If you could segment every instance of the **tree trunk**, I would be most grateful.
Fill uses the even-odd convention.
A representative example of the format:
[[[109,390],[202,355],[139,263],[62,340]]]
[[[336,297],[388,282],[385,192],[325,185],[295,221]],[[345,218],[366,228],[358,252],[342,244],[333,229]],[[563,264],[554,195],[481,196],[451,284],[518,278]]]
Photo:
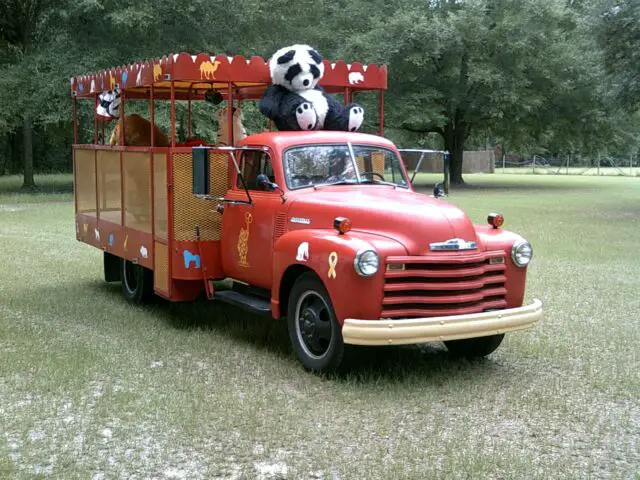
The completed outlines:
[[[22,164],[23,162],[20,154],[22,151],[21,136],[15,131],[12,132],[10,132],[9,136],[11,144],[9,163],[7,170],[9,174],[12,175],[20,173],[22,169]]]
[[[462,170],[464,146],[466,135],[464,126],[460,125],[456,126],[450,124],[445,125],[444,134],[445,148],[450,154],[450,183],[456,185],[460,185],[465,183],[462,177]]]
[[[4,150],[3,154],[0,157],[0,176],[4,176],[7,169],[7,165],[11,157],[11,138],[10,133],[7,133],[5,137]]]
[[[23,138],[24,142],[23,146],[24,152],[24,168],[23,172],[24,178],[22,189],[35,189],[34,173],[33,168],[33,126],[31,122],[31,118],[27,115],[24,117],[23,132]]]

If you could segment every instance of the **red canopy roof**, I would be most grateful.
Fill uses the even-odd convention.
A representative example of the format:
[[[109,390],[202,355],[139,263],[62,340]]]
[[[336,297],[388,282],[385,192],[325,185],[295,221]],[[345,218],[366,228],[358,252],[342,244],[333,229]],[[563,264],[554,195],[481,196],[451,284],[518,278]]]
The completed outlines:
[[[240,56],[230,57],[219,55],[214,57],[204,53],[193,55],[185,53],[167,55],[159,59],[148,60],[125,66],[117,67],[71,78],[71,86],[72,94],[81,97],[92,97],[96,93],[112,89],[118,86],[130,97],[143,96],[151,85],[158,91],[158,98],[165,96],[173,81],[177,99],[184,98],[187,93],[190,98],[200,97],[203,90],[211,88],[226,91],[230,82],[234,89],[234,94],[241,98],[259,98],[264,90],[271,82],[268,64],[263,58],[255,56],[250,59]],[[385,90],[387,86],[387,69],[385,65],[337,62],[333,63],[324,60],[325,72],[319,84],[329,93],[342,93],[346,87],[354,91],[373,90]]]

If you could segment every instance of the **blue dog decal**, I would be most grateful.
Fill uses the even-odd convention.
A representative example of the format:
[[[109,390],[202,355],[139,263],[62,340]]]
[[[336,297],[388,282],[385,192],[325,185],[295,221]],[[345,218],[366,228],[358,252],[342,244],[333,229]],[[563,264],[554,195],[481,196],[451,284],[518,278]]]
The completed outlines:
[[[200,257],[201,256],[192,254],[190,251],[186,250],[183,251],[183,256],[185,268],[189,269],[192,262],[195,264],[195,268],[198,269],[200,268]]]

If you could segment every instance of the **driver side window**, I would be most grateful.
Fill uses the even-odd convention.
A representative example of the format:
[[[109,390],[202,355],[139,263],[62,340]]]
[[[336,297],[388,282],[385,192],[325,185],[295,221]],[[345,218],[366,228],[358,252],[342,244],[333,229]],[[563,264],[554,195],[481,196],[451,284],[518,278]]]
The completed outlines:
[[[258,175],[263,174],[267,176],[270,182],[275,182],[275,178],[270,157],[265,151],[244,151],[240,160],[240,170],[244,178],[248,190],[257,191],[266,191],[266,189],[258,184],[257,179]],[[237,188],[244,189],[242,182],[239,175],[236,184]]]

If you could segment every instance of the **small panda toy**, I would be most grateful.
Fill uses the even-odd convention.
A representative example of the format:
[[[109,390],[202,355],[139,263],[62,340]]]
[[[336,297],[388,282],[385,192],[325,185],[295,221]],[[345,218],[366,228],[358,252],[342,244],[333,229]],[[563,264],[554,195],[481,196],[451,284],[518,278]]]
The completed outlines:
[[[120,96],[120,88],[114,88],[116,89],[103,92],[97,97],[99,101],[96,108],[97,115],[108,119],[119,118]]]
[[[269,86],[261,98],[259,106],[261,112],[273,121],[279,130],[329,130],[358,131],[363,121],[364,109],[357,103],[343,105],[333,97],[327,94],[317,85],[324,73],[323,58],[310,46],[297,44],[277,51],[271,58],[269,62],[270,73],[273,84]]]

